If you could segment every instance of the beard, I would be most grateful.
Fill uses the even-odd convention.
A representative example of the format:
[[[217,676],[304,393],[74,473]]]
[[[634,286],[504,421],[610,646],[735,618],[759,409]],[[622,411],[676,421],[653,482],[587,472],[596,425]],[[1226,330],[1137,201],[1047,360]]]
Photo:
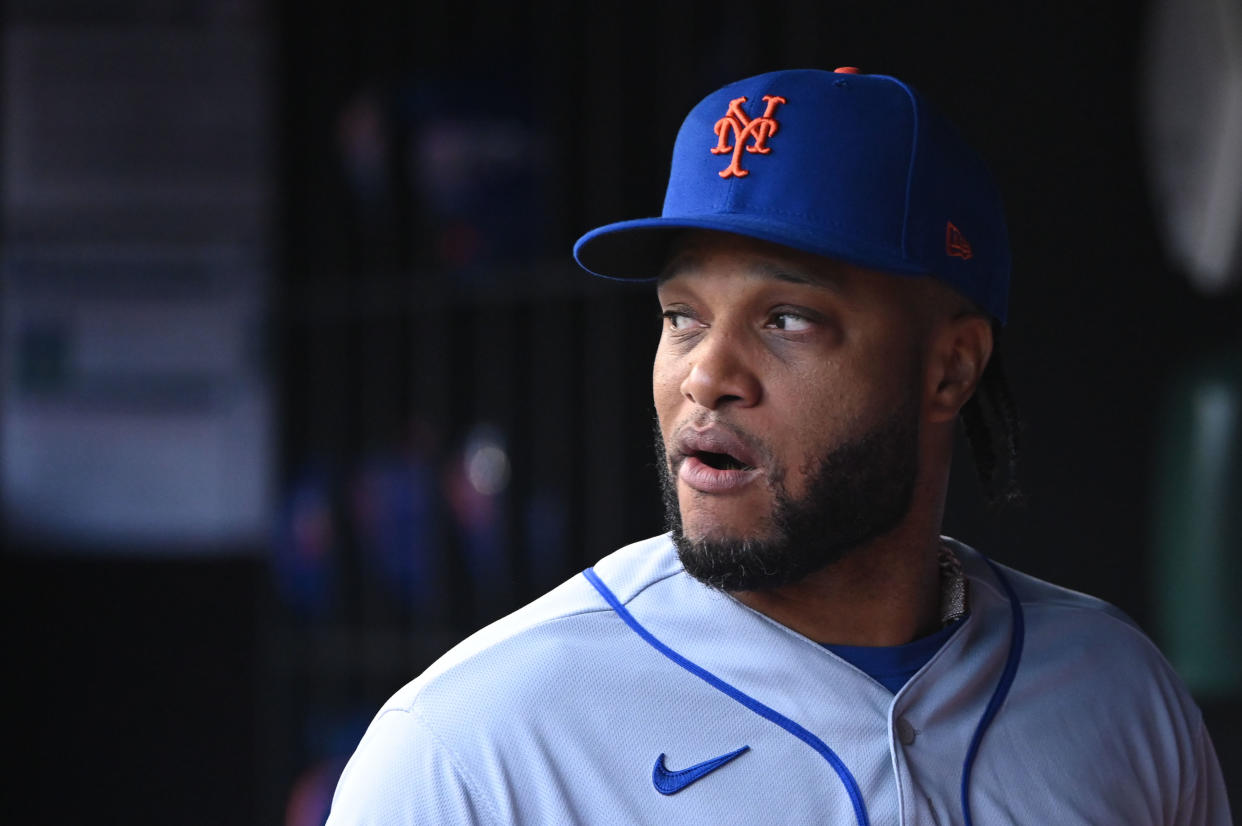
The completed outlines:
[[[722,591],[749,591],[770,589],[794,583],[838,561],[896,527],[909,512],[918,471],[918,410],[911,396],[891,416],[866,432],[809,458],[804,468],[807,490],[799,499],[790,495],[784,484],[785,468],[778,466],[764,468],[773,503],[765,535],[728,537],[688,537],[683,530],[675,469],[669,465],[658,421],[656,425],[656,446],[666,524],[685,570],[699,581]]]

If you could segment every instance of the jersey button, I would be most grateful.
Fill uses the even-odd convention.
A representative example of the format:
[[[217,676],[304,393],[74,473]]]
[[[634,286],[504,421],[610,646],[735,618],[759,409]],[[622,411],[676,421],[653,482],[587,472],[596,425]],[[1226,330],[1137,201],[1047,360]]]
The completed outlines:
[[[912,745],[916,739],[917,733],[912,724],[906,718],[902,717],[896,721],[896,729],[899,740],[903,745],[908,746]]]

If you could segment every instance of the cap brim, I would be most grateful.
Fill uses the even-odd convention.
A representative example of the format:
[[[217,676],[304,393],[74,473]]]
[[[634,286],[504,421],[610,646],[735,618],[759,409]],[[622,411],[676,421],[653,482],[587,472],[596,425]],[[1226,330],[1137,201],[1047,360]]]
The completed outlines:
[[[688,230],[699,229],[737,234],[868,267],[906,275],[929,274],[925,268],[918,266],[891,250],[879,249],[860,249],[857,244],[834,238],[820,230],[805,230],[787,225],[776,225],[769,219],[724,213],[699,216],[661,217],[637,219],[608,224],[584,234],[574,245],[574,257],[578,264],[593,275],[616,280],[653,281],[658,279],[667,265],[675,239]]]

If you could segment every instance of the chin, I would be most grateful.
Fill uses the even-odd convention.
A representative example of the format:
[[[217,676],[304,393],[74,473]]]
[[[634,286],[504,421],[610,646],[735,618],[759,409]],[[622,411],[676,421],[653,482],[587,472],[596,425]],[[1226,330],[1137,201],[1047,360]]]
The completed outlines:
[[[718,507],[681,509],[680,532],[688,541],[730,544],[766,543],[774,540],[772,523],[769,515],[748,514],[746,509],[736,503],[720,503]]]

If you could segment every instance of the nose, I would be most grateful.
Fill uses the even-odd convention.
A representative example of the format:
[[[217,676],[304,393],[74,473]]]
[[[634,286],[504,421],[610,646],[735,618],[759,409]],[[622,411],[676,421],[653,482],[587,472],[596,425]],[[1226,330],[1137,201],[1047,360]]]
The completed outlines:
[[[694,351],[695,359],[681,385],[681,394],[696,404],[711,410],[727,405],[750,407],[761,399],[762,385],[746,354],[745,349],[735,335],[721,334],[699,345]]]

